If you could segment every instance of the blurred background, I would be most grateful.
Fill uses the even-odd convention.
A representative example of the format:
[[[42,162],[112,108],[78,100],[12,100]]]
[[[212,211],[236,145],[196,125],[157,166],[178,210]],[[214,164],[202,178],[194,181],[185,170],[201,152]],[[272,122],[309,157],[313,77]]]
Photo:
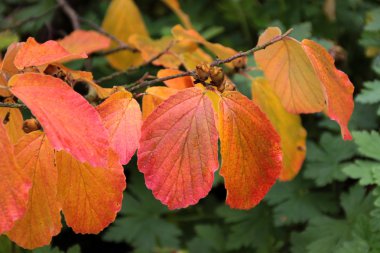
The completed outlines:
[[[189,15],[193,25],[206,39],[240,50],[246,50],[255,46],[260,33],[269,26],[278,26],[284,31],[294,27],[292,36],[298,39],[311,38],[327,48],[336,61],[336,66],[348,74],[355,87],[355,109],[349,127],[354,133],[354,142],[343,142],[337,125],[322,114],[302,115],[302,122],[308,133],[307,157],[301,172],[293,181],[276,183],[264,200],[254,209],[247,211],[232,210],[224,203],[226,195],[222,178],[217,175],[212,191],[196,205],[182,210],[170,211],[152,196],[151,192],[145,187],[142,175],[137,170],[135,156],[125,168],[128,186],[123,202],[123,207],[115,222],[98,235],[77,235],[65,226],[60,234],[53,239],[51,246],[38,249],[32,252],[67,252],[71,253],[118,252],[187,252],[212,253],[216,252],[299,253],[380,253],[380,138],[379,134],[380,96],[380,0],[205,0],[201,1],[181,0],[180,4],[184,12]],[[54,0],[0,0],[0,47],[3,56],[8,45],[14,41],[24,41],[29,35],[41,41],[61,38],[73,30],[70,21]],[[171,27],[180,22],[175,14],[161,1],[149,0],[135,0],[153,39],[170,34]],[[100,25],[110,1],[70,0],[69,2],[79,15]],[[104,57],[92,57],[90,66],[85,60],[69,63],[69,68],[90,70],[96,79],[114,72]],[[146,72],[156,73],[156,67],[148,66],[131,74],[120,76],[101,85],[112,87],[116,83],[127,83],[136,80]],[[4,236],[0,236],[0,253],[31,252],[19,248]],[[233,77],[240,91],[249,97],[251,82],[240,74]],[[260,72],[252,71],[252,76],[259,76]],[[248,64],[254,66],[252,56]]]

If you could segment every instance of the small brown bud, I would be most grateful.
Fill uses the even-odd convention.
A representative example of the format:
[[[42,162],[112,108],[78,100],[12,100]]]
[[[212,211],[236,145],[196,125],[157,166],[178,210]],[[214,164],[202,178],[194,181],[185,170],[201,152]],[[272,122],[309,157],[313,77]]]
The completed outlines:
[[[210,70],[210,77],[214,85],[217,86],[221,85],[224,82],[225,76],[222,68],[218,67],[211,67]]]
[[[210,66],[208,64],[204,63],[197,65],[195,71],[196,71],[197,79],[201,81],[203,81],[207,80],[209,76]]]
[[[41,129],[41,125],[40,124],[36,119],[32,118],[30,119],[28,119],[23,122],[23,126],[22,128],[25,133],[29,133]]]

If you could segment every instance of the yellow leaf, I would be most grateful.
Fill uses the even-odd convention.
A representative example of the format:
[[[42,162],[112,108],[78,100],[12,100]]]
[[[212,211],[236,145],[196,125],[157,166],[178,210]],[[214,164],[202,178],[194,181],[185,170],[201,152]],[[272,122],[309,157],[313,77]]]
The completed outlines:
[[[281,138],[281,146],[283,154],[283,167],[281,171],[279,179],[283,181],[290,180],[296,176],[300,169],[305,158],[306,150],[306,130],[302,127],[300,115],[288,113],[282,105],[279,99],[273,91],[266,79],[262,78],[257,78],[252,83],[252,94],[253,100],[267,116]]]
[[[142,105],[143,119],[146,119],[148,115],[152,113],[156,107],[162,103],[165,100],[178,92],[178,90],[171,88],[159,86],[155,87],[151,87],[147,89],[145,93],[146,93],[143,97]]]
[[[271,45],[266,48],[255,53],[255,59],[260,68],[262,69],[271,86],[281,101],[286,110],[293,113],[310,113],[322,111],[325,105],[325,101],[322,87],[316,75],[309,59],[300,43],[294,39],[286,36],[285,38]],[[269,41],[275,37],[281,35],[280,29],[276,27],[270,27],[260,36],[258,46]]]
[[[110,5],[108,9],[102,25],[103,29],[109,33],[113,35],[122,41],[128,43],[129,36],[136,34],[144,36],[149,36],[149,35],[141,15],[138,9],[133,0],[113,0]],[[109,63],[115,68],[120,70],[124,70],[132,66],[137,66],[143,63],[143,59],[140,53],[131,52],[127,50],[124,50],[107,56]],[[116,42],[112,42],[111,47],[112,48],[119,46]]]
[[[192,29],[193,28],[190,20],[188,15],[182,11],[182,10],[178,1],[179,0],[162,0],[178,17],[186,28],[188,29]]]

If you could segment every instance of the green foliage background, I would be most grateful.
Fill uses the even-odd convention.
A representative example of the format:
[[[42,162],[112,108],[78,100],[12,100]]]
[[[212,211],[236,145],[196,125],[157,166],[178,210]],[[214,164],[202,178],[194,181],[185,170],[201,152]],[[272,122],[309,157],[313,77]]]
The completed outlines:
[[[197,205],[183,210],[170,211],[153,198],[151,192],[145,188],[142,175],[137,171],[135,158],[125,169],[127,176],[128,186],[123,203],[123,207],[114,224],[98,235],[75,235],[70,228],[64,227],[61,234],[53,239],[52,246],[38,249],[32,252],[66,252],[73,253],[84,252],[201,252],[208,253],[218,252],[297,253],[380,253],[380,137],[379,133],[380,93],[380,1],[371,0],[336,0],[336,21],[329,21],[323,9],[324,1],[300,0],[233,0],[205,1],[183,0],[181,4],[184,11],[189,14],[194,25],[207,39],[224,44],[239,50],[245,50],[255,46],[259,33],[269,26],[275,25],[285,29],[293,27],[295,38],[311,38],[331,49],[334,44],[340,45],[347,52],[347,57],[337,60],[337,66],[349,75],[355,86],[356,101],[355,110],[350,125],[354,138],[353,142],[342,142],[337,124],[329,120],[322,114],[303,116],[303,122],[308,131],[307,158],[300,174],[291,182],[278,182],[262,202],[254,209],[247,211],[232,210],[224,204],[225,192],[221,179],[218,175],[211,193]],[[42,16],[7,32],[0,33],[0,47],[4,50],[11,41],[32,36],[42,41],[61,37],[71,31],[70,23],[65,15],[57,8],[54,0],[2,0],[0,4],[1,29],[13,27],[23,20],[38,15]],[[153,0],[138,0],[138,4],[151,35],[155,38],[170,33],[170,28],[180,21],[162,2]],[[109,1],[91,1],[79,0],[70,2],[81,16],[100,24]],[[103,57],[96,57],[88,62],[80,61],[72,63],[70,67],[91,70],[97,78],[113,72]],[[154,73],[155,68],[147,67],[135,73],[115,79],[105,85],[133,82],[146,71]],[[0,236],[0,252],[26,252],[9,241],[5,236]],[[249,96],[250,81],[240,76],[233,76],[234,80],[238,85],[239,90]],[[370,58],[365,55],[367,50],[372,50]],[[253,75],[261,75],[256,70]]]

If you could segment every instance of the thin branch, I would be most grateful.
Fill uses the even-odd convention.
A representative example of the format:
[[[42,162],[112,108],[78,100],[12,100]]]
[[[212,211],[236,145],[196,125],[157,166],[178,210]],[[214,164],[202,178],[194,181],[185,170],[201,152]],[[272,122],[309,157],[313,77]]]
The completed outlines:
[[[35,16],[32,16],[20,21],[14,23],[8,26],[4,27],[1,28],[1,31],[7,30],[11,30],[19,27],[25,24],[26,23],[36,20],[37,20],[49,14],[59,7],[59,5],[56,5],[39,14]]]
[[[124,42],[113,35],[107,32],[101,27],[99,26],[95,23],[89,20],[79,17],[79,21],[86,24],[100,33],[109,38],[115,42],[119,45],[119,47],[123,48],[123,50],[128,50],[134,52],[138,52],[138,50],[137,49],[130,46],[125,43]]]
[[[15,108],[26,108],[26,105],[22,104],[14,103],[6,103],[0,102],[0,107]]]
[[[76,12],[69,4],[66,0],[57,0],[57,1],[59,5],[70,20],[74,30],[80,29],[80,24],[78,15]]]
[[[244,52],[241,52],[237,54],[223,60],[218,59],[214,61],[209,65],[212,66],[218,66],[232,61],[238,58],[242,57],[247,56],[257,51],[262,50],[271,45],[281,40],[292,32],[293,29],[289,29],[288,31],[281,35],[277,36],[273,38],[269,41],[263,44],[250,49]],[[195,70],[191,70],[193,71],[188,71],[178,74],[164,77],[142,82],[138,84],[134,84],[125,86],[129,91],[132,91],[161,82],[181,77],[190,76],[196,77],[195,76]]]
[[[109,75],[98,79],[96,82],[99,83],[110,80],[121,75],[127,74],[133,71],[134,71],[151,64],[153,62],[158,59],[163,55],[167,53],[173,45],[174,43],[172,40],[167,47],[162,51],[141,65],[128,68],[128,69],[116,72],[113,73]]]
[[[211,66],[218,66],[225,63],[228,63],[238,58],[242,57],[247,56],[257,51],[265,49],[266,47],[275,43],[281,40],[285,37],[289,35],[291,33],[293,29],[289,29],[289,30],[284,33],[284,34],[277,36],[273,38],[269,41],[261,45],[255,47],[251,49],[244,52],[240,52],[237,54],[223,60],[218,59],[214,61],[209,65]]]

